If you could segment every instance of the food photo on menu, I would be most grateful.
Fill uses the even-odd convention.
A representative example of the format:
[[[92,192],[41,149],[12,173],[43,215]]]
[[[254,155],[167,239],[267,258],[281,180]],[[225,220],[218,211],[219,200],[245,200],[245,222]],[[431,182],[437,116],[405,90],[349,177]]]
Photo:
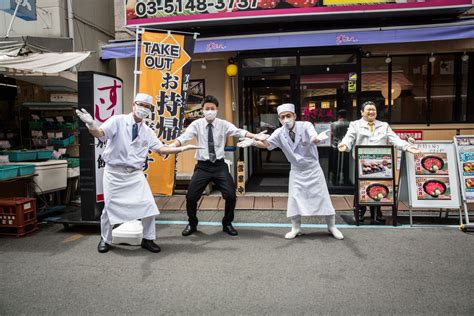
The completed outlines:
[[[359,177],[371,177],[388,178],[392,177],[392,162],[391,155],[379,154],[360,154],[359,157]]]
[[[391,180],[378,181],[361,180],[359,183],[359,204],[389,204],[393,203],[393,188]]]
[[[417,196],[418,200],[451,200],[451,193],[449,179],[448,177],[416,177]]]
[[[447,153],[421,153],[419,154],[415,154],[415,165],[416,175],[448,175],[448,168]]]

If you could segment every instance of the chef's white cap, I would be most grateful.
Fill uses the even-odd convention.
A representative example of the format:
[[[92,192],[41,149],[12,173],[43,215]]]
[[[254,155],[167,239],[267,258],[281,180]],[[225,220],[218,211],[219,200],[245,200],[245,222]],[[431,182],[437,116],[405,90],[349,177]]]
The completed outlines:
[[[282,104],[277,107],[277,111],[278,115],[283,112],[290,112],[295,113],[295,108],[294,104],[289,103],[285,103],[283,104]]]
[[[137,93],[135,97],[134,102],[140,102],[147,103],[151,105],[153,105],[153,100],[152,96],[149,95],[145,93]]]

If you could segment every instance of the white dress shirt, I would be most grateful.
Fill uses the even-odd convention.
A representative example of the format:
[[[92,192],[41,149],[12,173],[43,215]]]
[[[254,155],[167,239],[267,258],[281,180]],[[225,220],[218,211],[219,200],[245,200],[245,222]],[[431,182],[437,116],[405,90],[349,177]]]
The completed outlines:
[[[106,164],[113,167],[120,167],[127,168],[142,169],[149,150],[157,150],[164,145],[158,138],[151,128],[142,122],[138,123],[138,135],[132,142],[132,128],[135,123],[132,113],[125,115],[114,115],[99,127],[104,131],[107,144],[102,157]]]
[[[401,139],[390,127],[388,123],[375,120],[374,125],[374,132],[372,133],[367,121],[363,118],[351,122],[346,134],[340,143],[347,146],[347,151],[350,151],[355,145],[393,145],[398,149],[405,150],[409,147],[409,143]]]
[[[282,150],[288,160],[291,164],[292,168],[299,168],[299,169],[311,167],[319,160],[317,146],[311,143],[311,138],[318,133],[310,122],[296,121],[292,131],[295,132],[295,142],[292,141],[289,135],[289,130],[285,127],[280,127],[273,132],[267,140],[268,145],[267,149],[272,150],[278,147]]]
[[[186,129],[184,133],[176,139],[183,145],[191,139],[196,138],[198,146],[203,147],[203,149],[196,150],[195,159],[201,161],[209,160],[208,141],[208,121],[203,117],[192,122]],[[213,129],[213,136],[216,159],[224,159],[224,149],[227,137],[231,136],[240,137],[245,137],[247,131],[236,127],[235,125],[225,120],[215,118],[211,124]]]

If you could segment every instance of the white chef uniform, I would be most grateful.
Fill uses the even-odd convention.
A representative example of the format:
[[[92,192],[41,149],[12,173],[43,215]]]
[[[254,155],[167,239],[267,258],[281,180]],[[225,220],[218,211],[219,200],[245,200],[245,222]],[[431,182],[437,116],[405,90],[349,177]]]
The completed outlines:
[[[388,123],[375,120],[374,123],[374,132],[372,133],[367,121],[362,118],[356,121],[352,121],[349,125],[347,132],[340,144],[343,144],[347,146],[347,151],[350,151],[355,145],[392,145],[404,151],[411,145],[406,141],[402,140],[390,127]]]
[[[305,216],[321,216],[334,215],[335,211],[332,205],[325,178],[319,162],[317,146],[310,141],[312,136],[317,135],[313,125],[309,122],[296,121],[292,131],[296,133],[294,143],[289,136],[289,130],[285,127],[281,127],[275,130],[267,140],[268,146],[268,150],[272,150],[278,147],[281,148],[291,165],[289,180],[289,190],[288,197],[287,218],[298,215]]]
[[[101,232],[103,240],[110,245],[112,241],[112,225],[138,219],[142,219],[144,239],[154,240],[156,236],[155,229],[155,217],[159,212],[150,188],[143,172],[144,163],[149,150],[159,150],[163,145],[151,128],[142,122],[138,123],[138,135],[132,142],[132,127],[135,122],[132,113],[125,115],[114,115],[99,127],[104,131],[107,144],[103,156],[106,166],[104,172],[103,183],[105,204],[101,218]]]

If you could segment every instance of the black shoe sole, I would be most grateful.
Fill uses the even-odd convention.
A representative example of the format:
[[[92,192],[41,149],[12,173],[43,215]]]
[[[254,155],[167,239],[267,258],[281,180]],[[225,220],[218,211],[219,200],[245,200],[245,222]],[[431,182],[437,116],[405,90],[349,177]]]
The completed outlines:
[[[157,249],[157,250],[152,249],[142,246],[142,248],[149,251],[153,253],[157,253],[161,252],[161,249]]]

